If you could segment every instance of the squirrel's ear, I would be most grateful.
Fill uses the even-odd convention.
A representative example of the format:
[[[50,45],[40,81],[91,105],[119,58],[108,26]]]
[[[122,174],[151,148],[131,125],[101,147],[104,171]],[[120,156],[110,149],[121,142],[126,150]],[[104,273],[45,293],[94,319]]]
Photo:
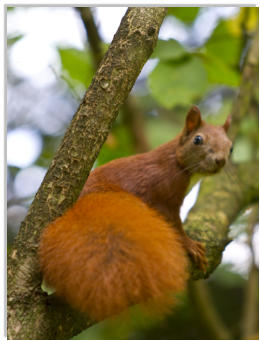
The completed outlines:
[[[190,109],[187,114],[186,119],[185,129],[188,134],[198,128],[201,124],[202,123],[201,114],[199,109],[197,106],[193,105]]]
[[[226,120],[223,126],[224,130],[227,132],[229,128],[231,121],[231,115],[229,115]]]

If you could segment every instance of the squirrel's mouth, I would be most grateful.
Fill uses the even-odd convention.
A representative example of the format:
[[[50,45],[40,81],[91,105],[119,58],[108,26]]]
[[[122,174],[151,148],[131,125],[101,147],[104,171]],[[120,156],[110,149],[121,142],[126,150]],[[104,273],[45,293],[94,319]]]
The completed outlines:
[[[210,160],[205,160],[199,164],[198,164],[196,168],[194,168],[194,173],[199,172],[197,173],[206,174],[215,174],[219,172],[225,165],[225,162],[220,162],[222,163],[214,162],[216,161],[212,159]]]

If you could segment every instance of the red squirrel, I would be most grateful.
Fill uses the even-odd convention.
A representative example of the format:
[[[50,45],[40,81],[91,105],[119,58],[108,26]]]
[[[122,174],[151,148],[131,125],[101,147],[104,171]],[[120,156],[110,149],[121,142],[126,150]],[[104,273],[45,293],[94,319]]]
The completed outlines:
[[[223,126],[214,126],[203,122],[199,109],[193,105],[187,115],[185,125],[181,133],[173,140],[149,152],[115,160],[97,168],[90,173],[79,198],[72,208],[45,228],[40,240],[39,251],[40,264],[45,281],[56,290],[57,295],[64,298],[73,307],[85,313],[94,321],[98,321],[122,311],[129,306],[139,303],[154,302],[158,301],[162,305],[173,304],[168,293],[175,293],[184,289],[188,278],[188,254],[201,270],[206,268],[205,248],[202,244],[189,238],[184,231],[180,217],[180,210],[192,173],[215,174],[226,164],[233,146],[226,133],[230,124],[229,116]]]

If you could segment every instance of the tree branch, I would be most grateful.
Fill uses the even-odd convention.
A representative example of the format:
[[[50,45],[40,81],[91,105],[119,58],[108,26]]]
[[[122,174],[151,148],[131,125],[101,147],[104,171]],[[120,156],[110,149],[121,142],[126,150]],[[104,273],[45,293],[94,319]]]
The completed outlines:
[[[258,267],[254,264],[252,264],[249,274],[249,277],[246,286],[245,290],[244,307],[244,311],[242,323],[242,340],[258,339],[259,315],[259,271]]]
[[[102,41],[95,23],[92,13],[91,9],[87,7],[76,7],[77,11],[79,12],[85,29],[93,58],[92,57],[95,68],[96,70],[98,66],[103,57],[102,45]]]
[[[251,339],[258,333],[259,309],[259,270],[256,265],[256,261],[254,253],[253,244],[253,239],[255,228],[259,220],[259,204],[252,206],[248,222],[247,230],[248,238],[248,244],[251,250],[252,257],[252,261],[249,272],[248,280],[245,287],[244,300],[244,308],[242,322],[242,340]]]
[[[196,316],[199,316],[199,322],[201,322],[203,326],[210,334],[212,339],[217,339],[224,340],[233,339],[229,331],[226,327],[215,308],[214,304],[211,299],[211,295],[210,294],[209,289],[205,281],[198,281],[190,282],[188,287],[189,291],[189,296],[192,301],[192,307],[194,308]]]
[[[244,64],[241,83],[238,95],[234,102],[231,114],[232,118],[232,122],[229,135],[233,141],[237,134],[239,129],[239,125],[242,119],[246,116],[253,104],[254,100],[258,98],[258,92],[259,88],[258,86],[259,82],[258,78],[259,70],[259,32],[258,27],[252,39],[250,47]]]
[[[147,139],[145,135],[145,128],[144,115],[137,101],[133,96],[129,95],[123,106],[123,121],[128,128],[131,134],[135,152],[138,153],[142,153],[147,152],[150,148]]]
[[[213,177],[207,177],[201,185],[199,197],[195,205],[190,212],[184,227],[191,238],[201,241],[206,247],[206,254],[208,262],[207,272],[205,273],[192,267],[191,278],[194,280],[208,277],[221,262],[222,253],[225,247],[230,241],[228,234],[228,228],[235,219],[241,210],[248,205],[258,200],[258,164],[253,163],[249,164],[242,164],[236,167],[231,165],[232,177],[228,174],[223,172]]]
[[[129,9],[123,18],[119,28],[104,58],[71,123],[29,210],[28,214],[21,226],[20,231],[14,243],[8,262],[8,339],[66,339],[82,330],[85,323],[84,319],[76,319],[76,314],[64,307],[60,308],[49,303],[50,299],[40,290],[41,278],[37,257],[37,249],[39,237],[42,229],[51,221],[60,215],[75,202],[88,175],[102,145],[106,138],[110,128],[117,115],[119,107],[125,100],[144,64],[152,52],[157,40],[159,28],[166,13],[166,9],[157,7],[151,8],[134,7]]]

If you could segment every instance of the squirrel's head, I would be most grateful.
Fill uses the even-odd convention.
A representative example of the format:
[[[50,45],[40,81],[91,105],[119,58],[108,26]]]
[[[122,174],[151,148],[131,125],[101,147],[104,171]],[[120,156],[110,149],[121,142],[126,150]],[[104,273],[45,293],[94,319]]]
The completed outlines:
[[[176,154],[179,164],[184,168],[188,170],[192,173],[213,174],[218,172],[226,163],[232,151],[232,143],[227,136],[227,132],[232,118],[229,116],[223,126],[215,126],[208,124],[202,120],[200,111],[197,106],[192,106],[187,115],[186,119],[185,126],[180,136],[179,143]]]

